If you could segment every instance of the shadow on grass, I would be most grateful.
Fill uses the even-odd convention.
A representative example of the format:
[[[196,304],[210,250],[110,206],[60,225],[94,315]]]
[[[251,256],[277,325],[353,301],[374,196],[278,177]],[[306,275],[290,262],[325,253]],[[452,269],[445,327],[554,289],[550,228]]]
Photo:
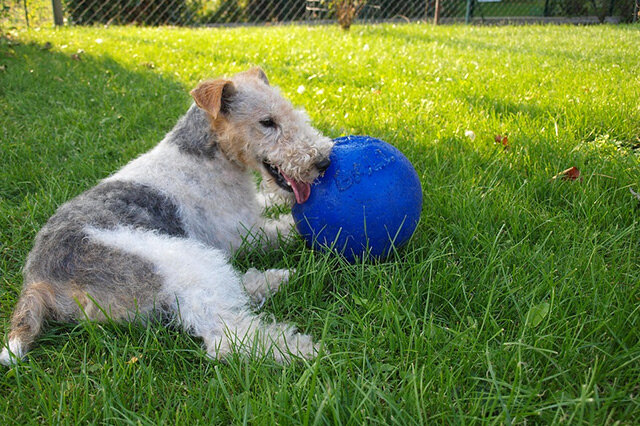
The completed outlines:
[[[5,169],[0,174],[0,194],[3,198],[18,203],[45,188],[55,192],[46,182],[59,178],[61,182],[71,182],[73,187],[61,189],[65,198],[85,189],[136,155],[155,145],[172,126],[189,105],[188,91],[177,82],[145,68],[128,69],[107,56],[93,57],[82,52],[65,54],[37,44],[5,44],[0,51],[0,61],[5,67],[0,88],[0,99],[5,106],[0,115],[4,127],[3,148],[0,158]]]
[[[37,231],[62,203],[90,187],[125,163],[156,144],[186,110],[191,102],[186,89],[177,82],[141,66],[139,70],[127,68],[107,56],[95,57],[82,53],[63,53],[45,45],[25,44],[0,40],[0,63],[5,71],[0,71],[0,164],[0,247],[0,275],[4,284],[0,296],[3,317],[8,319],[15,304],[21,284],[20,269]],[[46,333],[59,333],[60,329]]]

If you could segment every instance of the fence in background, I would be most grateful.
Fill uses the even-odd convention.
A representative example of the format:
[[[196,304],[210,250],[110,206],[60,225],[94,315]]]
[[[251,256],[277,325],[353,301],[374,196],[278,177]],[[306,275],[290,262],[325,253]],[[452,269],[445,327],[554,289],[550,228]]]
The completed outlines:
[[[548,21],[571,22],[634,22],[638,20],[640,0],[52,0],[0,0],[0,28],[16,26],[40,26],[53,24],[55,14],[57,23],[67,25],[161,25],[194,26],[241,24],[267,24],[293,22],[316,23],[336,22],[342,13],[355,13],[355,22],[375,22],[399,20],[407,21],[466,22],[543,22]]]

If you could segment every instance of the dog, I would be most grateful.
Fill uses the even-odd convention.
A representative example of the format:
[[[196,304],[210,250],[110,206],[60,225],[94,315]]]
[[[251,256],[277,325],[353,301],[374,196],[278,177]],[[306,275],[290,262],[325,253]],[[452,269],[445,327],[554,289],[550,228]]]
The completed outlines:
[[[310,359],[317,355],[318,347],[309,335],[301,334],[292,325],[265,320],[252,309],[289,280],[290,271],[273,269],[262,272],[252,268],[242,275],[229,264],[229,257],[246,241],[274,246],[294,232],[294,220],[289,213],[270,220],[263,215],[263,208],[278,199],[291,203],[304,203],[310,195],[310,184],[329,167],[333,142],[311,126],[308,116],[282,97],[260,68],[254,68],[231,77],[205,81],[190,92],[195,102],[159,144],[92,188],[61,206],[38,233],[23,270],[23,288],[11,319],[10,330],[0,357],[0,363],[10,365],[22,359],[40,332],[45,320],[76,321],[85,319],[126,321],[161,314],[176,318],[186,332],[202,338],[209,357],[223,360],[233,352],[270,355],[280,362],[288,362],[297,357]],[[257,172],[263,177],[259,192],[253,172]]]

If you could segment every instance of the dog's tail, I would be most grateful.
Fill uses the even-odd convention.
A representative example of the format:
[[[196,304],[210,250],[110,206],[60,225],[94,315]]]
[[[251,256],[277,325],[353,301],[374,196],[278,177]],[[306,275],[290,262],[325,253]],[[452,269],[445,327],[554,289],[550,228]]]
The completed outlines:
[[[25,285],[16,306],[12,316],[10,330],[7,341],[0,355],[0,364],[11,365],[22,359],[28,349],[40,332],[44,321],[49,315],[55,305],[55,297],[53,287],[48,282],[35,282]]]

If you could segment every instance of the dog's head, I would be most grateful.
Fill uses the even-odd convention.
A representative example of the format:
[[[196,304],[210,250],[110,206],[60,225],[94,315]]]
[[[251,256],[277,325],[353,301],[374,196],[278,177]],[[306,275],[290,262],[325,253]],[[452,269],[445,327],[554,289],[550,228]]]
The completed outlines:
[[[310,125],[309,119],[305,112],[295,108],[281,96],[277,88],[271,86],[264,72],[259,68],[254,68],[227,79],[208,80],[199,84],[191,93],[197,105],[209,114],[213,128],[217,135],[220,148],[227,157],[242,167],[248,167],[261,173],[267,188],[291,201],[295,200],[299,203],[306,202],[310,193],[310,184],[330,166],[329,157],[333,142]]]

